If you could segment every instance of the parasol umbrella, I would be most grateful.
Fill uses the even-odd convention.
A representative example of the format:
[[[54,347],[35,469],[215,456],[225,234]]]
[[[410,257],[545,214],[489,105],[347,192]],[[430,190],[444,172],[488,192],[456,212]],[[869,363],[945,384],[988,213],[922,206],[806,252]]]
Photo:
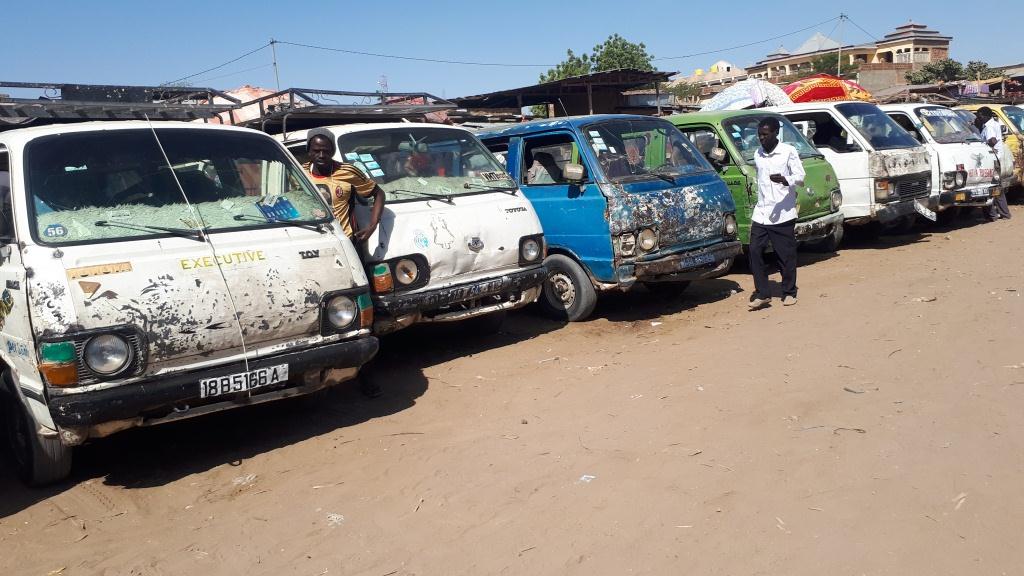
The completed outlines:
[[[790,104],[791,100],[783,90],[778,86],[762,79],[750,78],[734,84],[726,88],[709,100],[701,107],[700,111],[735,110],[772,106],[779,106]]]
[[[840,101],[851,100],[872,101],[872,95],[864,88],[855,82],[827,74],[818,74],[795,81],[783,88],[793,102]]]

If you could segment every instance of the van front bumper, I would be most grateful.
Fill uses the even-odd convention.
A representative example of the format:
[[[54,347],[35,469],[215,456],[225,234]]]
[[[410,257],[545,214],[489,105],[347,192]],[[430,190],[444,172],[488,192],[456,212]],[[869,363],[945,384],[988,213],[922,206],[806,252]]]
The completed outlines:
[[[964,207],[982,207],[991,205],[993,199],[1000,195],[1001,191],[998,185],[986,185],[947,191],[944,190],[940,196],[940,205],[946,200],[949,206]]]
[[[246,365],[241,361],[198,370],[174,374],[98,390],[49,396],[47,403],[54,422],[61,431],[63,440],[70,445],[80,443],[90,436],[101,436],[120,429],[178,419],[279,398],[312,392],[334,383],[324,380],[322,372],[328,369],[347,370],[353,378],[358,369],[375,355],[378,349],[378,339],[372,336],[364,336],[357,339],[321,345],[298,351],[288,352],[248,361],[248,371],[288,363],[289,380],[266,388],[203,399],[200,392],[200,380],[246,372]],[[118,424],[105,430],[90,428],[113,422]]]
[[[546,278],[547,272],[545,266],[536,266],[529,269],[507,273],[497,277],[469,283],[411,293],[401,293],[383,296],[374,296],[374,303],[379,310],[394,317],[417,312],[427,312],[453,305],[476,300],[490,296],[505,296],[509,299],[519,299],[519,295],[541,285]]]
[[[844,219],[842,212],[838,211],[809,221],[798,222],[795,226],[795,235],[797,240],[801,242],[812,241],[828,237],[832,234],[837,226],[842,226]]]
[[[717,277],[727,272],[735,257],[741,253],[742,247],[740,241],[725,241],[700,249],[682,252],[654,260],[635,262],[633,266],[633,274],[638,281],[647,282],[696,280]]]

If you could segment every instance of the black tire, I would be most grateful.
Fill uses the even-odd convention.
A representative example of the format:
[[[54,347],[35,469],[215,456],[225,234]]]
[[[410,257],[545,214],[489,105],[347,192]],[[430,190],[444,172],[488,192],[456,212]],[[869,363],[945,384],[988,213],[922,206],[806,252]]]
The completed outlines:
[[[4,408],[3,417],[9,446],[11,451],[16,472],[23,482],[31,486],[42,486],[65,479],[70,473],[72,462],[72,448],[64,445],[57,436],[43,437],[38,434],[34,418],[29,414],[28,410],[14,392],[10,390],[3,400]],[[6,375],[4,381],[9,381]]]
[[[476,335],[492,335],[499,332],[507,316],[507,311],[503,310],[495,312],[489,313],[466,320],[463,323],[468,331]]]
[[[954,207],[949,207],[937,214],[937,219],[936,224],[943,226],[949,226],[953,224],[959,216],[961,211],[960,207],[952,206]]]
[[[883,229],[883,225],[877,221],[872,221],[866,224],[851,227],[851,236],[855,236],[859,240],[864,242],[877,240]]]
[[[645,282],[644,285],[649,292],[661,296],[677,295],[683,293],[691,283],[690,281],[668,281],[666,282]]]
[[[584,320],[592,313],[597,301],[596,291],[586,272],[573,260],[563,255],[553,253],[544,260],[549,275],[544,283],[539,302],[545,313],[553,318],[573,322]]]
[[[838,251],[844,236],[844,226],[841,224],[837,224],[830,235],[821,240],[808,244],[808,247],[811,251],[825,253],[833,253]]]
[[[912,233],[917,221],[916,215],[902,216],[894,222],[891,226],[887,227],[887,231],[892,234],[899,235],[904,235]]]

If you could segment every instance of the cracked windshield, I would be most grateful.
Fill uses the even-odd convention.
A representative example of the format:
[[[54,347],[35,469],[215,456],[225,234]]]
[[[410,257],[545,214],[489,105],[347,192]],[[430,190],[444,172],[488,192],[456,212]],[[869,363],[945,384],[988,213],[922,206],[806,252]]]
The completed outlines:
[[[204,224],[207,232],[277,225],[283,221],[317,221],[330,216],[321,200],[282,150],[262,137],[241,133],[195,129],[156,129],[170,163],[170,167],[150,129],[133,129],[63,134],[34,141],[27,150],[28,190],[33,211],[35,233],[42,242],[53,244],[89,242],[170,234],[197,237]],[[182,195],[182,188],[191,204],[191,210]]]
[[[936,106],[934,107],[923,107],[916,110],[918,117],[936,142],[942,143],[980,142],[981,138],[973,132],[970,126],[952,109]]]
[[[658,120],[612,120],[589,125],[585,129],[588,140],[606,177],[613,182],[635,179],[662,178],[711,170],[711,166],[693,147],[689,140],[671,124]]]
[[[345,161],[354,165],[376,181],[385,193],[387,203],[431,199],[450,201],[452,197],[496,190],[515,190],[515,184],[491,154],[471,135],[462,130],[442,128],[413,127],[348,133],[338,137],[338,149]]]

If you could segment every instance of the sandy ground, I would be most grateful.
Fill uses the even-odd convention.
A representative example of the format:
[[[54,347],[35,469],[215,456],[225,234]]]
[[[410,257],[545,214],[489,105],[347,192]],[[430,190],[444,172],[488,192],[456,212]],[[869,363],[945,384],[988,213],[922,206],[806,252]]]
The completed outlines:
[[[118,435],[79,450],[72,479],[58,487],[30,491],[0,470],[0,575],[298,574],[419,575],[544,574],[765,574],[906,575],[1020,574],[1024,563],[1024,418],[1024,352],[1019,348],[1024,307],[1024,210],[1014,205],[1015,220],[987,225],[974,222],[847,246],[839,255],[802,256],[800,304],[750,313],[744,310],[752,279],[742,272],[692,287],[683,297],[636,293],[605,297],[592,321],[562,327],[528,311],[512,316],[501,334],[486,339],[435,328],[411,330],[386,342],[381,368],[389,394],[367,401],[352,389],[338,389],[315,403],[294,401]]]

